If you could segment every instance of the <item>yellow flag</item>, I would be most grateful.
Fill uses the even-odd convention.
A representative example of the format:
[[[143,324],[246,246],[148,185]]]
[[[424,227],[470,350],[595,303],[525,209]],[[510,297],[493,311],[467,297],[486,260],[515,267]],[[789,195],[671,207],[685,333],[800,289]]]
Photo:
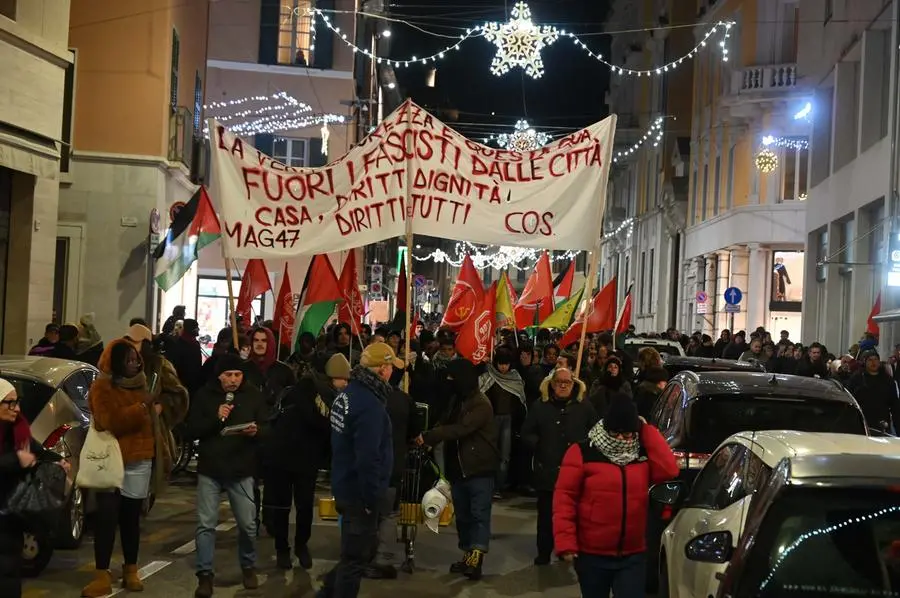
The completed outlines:
[[[502,274],[496,288],[495,311],[495,316],[498,327],[514,327],[515,319],[513,306],[514,302],[510,295],[510,284],[505,270]]]
[[[567,329],[570,325],[580,305],[584,289],[582,287],[557,307],[553,313],[539,326],[542,328],[553,328],[563,330]]]

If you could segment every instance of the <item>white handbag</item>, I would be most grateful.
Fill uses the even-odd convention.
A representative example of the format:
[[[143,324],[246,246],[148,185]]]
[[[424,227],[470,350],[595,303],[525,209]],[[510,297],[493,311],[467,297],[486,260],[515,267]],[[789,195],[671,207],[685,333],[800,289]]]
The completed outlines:
[[[121,488],[124,480],[124,462],[119,444],[113,433],[97,431],[92,421],[79,457],[79,467],[75,482],[80,488],[108,490]]]

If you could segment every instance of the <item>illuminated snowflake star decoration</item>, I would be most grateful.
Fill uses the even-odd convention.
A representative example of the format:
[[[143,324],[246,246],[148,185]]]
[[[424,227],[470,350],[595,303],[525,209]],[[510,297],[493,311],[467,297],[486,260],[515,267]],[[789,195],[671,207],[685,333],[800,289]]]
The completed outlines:
[[[545,133],[535,131],[526,120],[519,120],[515,126],[515,131],[510,134],[501,134],[496,137],[497,143],[502,147],[509,150],[519,152],[526,152],[535,150],[547,144],[550,140],[550,136]]]
[[[525,2],[517,2],[513,8],[510,20],[504,23],[491,22],[484,25],[482,29],[485,38],[498,48],[491,65],[491,73],[500,77],[515,67],[522,67],[528,75],[536,79],[543,75],[543,62],[541,56],[541,51],[555,42],[559,36],[559,32],[555,27],[535,25],[531,18],[531,11]]]

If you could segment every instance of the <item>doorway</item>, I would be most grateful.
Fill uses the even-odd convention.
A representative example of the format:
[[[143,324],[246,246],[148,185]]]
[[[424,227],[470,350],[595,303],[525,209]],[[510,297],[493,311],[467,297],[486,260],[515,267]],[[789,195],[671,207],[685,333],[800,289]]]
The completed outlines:
[[[84,225],[78,224],[60,224],[57,228],[56,255],[53,292],[53,321],[59,324],[77,321],[80,315],[81,288],[83,260],[84,238]]]

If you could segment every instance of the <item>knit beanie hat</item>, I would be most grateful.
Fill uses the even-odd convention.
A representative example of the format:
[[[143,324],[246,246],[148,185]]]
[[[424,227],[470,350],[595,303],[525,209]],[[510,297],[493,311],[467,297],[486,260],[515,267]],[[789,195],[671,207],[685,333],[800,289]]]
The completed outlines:
[[[611,433],[631,433],[640,431],[642,423],[639,417],[637,407],[633,400],[627,397],[620,397],[615,399],[611,402],[603,419],[604,428]]]
[[[341,353],[336,353],[328,359],[325,365],[325,374],[332,379],[349,379],[351,368],[350,364],[346,357]]]
[[[215,366],[216,375],[218,376],[227,371],[244,371],[245,363],[240,357],[239,355],[228,352],[218,356]]]

